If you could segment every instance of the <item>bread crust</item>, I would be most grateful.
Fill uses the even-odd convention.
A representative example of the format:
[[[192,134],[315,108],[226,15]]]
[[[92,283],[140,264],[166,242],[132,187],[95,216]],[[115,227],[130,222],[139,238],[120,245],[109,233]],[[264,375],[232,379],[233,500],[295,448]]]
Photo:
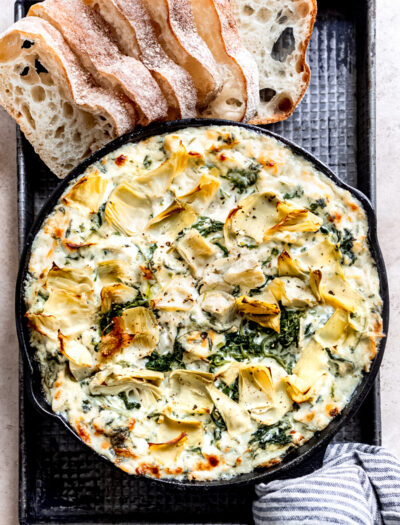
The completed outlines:
[[[194,82],[197,92],[197,105],[198,109],[206,107],[217,95],[222,87],[222,82],[218,67],[214,58],[207,45],[198,33],[195,23],[190,0],[148,0],[144,0],[154,24],[157,24],[157,11],[162,8],[166,19],[162,20],[163,25],[166,21],[168,30],[174,41],[174,50],[167,46],[165,42],[161,43],[173,60],[188,71]],[[157,37],[162,39],[162,34]]]
[[[196,90],[188,72],[170,59],[159,43],[152,25],[150,16],[142,0],[83,0],[89,5],[98,10],[112,28],[117,42],[123,53],[141,60],[157,81],[169,105],[168,119],[190,118],[196,116]]]
[[[306,60],[306,53],[312,35],[313,29],[317,14],[317,0],[309,0],[311,7],[309,24],[306,38],[302,42],[301,60],[303,69],[304,70],[303,75],[304,82],[302,90],[290,109],[290,110],[278,114],[272,118],[263,119],[256,116],[250,120],[250,124],[256,125],[273,123],[285,120],[291,116],[301,101],[309,86],[311,75],[310,68]]]
[[[259,84],[257,64],[248,50],[243,46],[229,0],[204,0],[201,2],[198,0],[192,0],[194,6],[198,1],[197,7],[199,11],[199,17],[204,7],[204,2],[208,2],[209,6],[214,12],[219,24],[219,31],[221,42],[228,60],[232,60],[236,66],[237,85],[242,85],[244,107],[240,121],[247,121],[255,115],[259,101]],[[223,119],[225,115],[217,115]]]
[[[41,19],[34,17],[20,20],[0,36],[0,54],[2,58],[1,62],[8,63],[7,57],[10,50],[7,44],[7,38],[15,33],[22,39],[39,44],[42,52],[39,56],[40,60],[45,63],[44,53],[48,54],[56,64],[64,82],[62,89],[67,95],[70,103],[75,104],[78,108],[96,116],[100,116],[110,123],[110,136],[97,146],[102,146],[110,140],[133,129],[136,123],[136,115],[131,105],[126,102],[125,98],[121,98],[106,90],[96,85],[93,79],[83,68],[58,31],[46,21]],[[0,90],[1,102],[4,107],[17,122],[37,153],[57,176],[63,177],[70,171],[57,163],[52,158],[53,152],[47,147],[45,142],[32,128],[25,125],[19,107],[9,102],[3,89]],[[19,55],[8,61],[14,65]],[[77,158],[76,163],[82,162],[83,158]],[[16,53],[15,48],[11,52]]]
[[[145,125],[153,121],[161,120],[167,118],[167,106],[166,101],[158,85],[146,67],[136,59],[121,54],[118,48],[111,38],[108,29],[98,14],[92,10],[81,0],[46,0],[45,2],[33,5],[28,12],[28,16],[37,16],[45,19],[59,30],[73,50],[79,57],[83,64],[95,77],[97,81],[106,87],[121,90],[130,99],[134,102],[139,116],[139,123]]]

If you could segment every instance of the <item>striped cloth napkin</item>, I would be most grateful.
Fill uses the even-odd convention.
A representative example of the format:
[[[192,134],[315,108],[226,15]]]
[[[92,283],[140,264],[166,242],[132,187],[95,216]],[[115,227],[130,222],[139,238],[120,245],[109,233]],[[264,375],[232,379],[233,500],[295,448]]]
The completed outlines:
[[[384,448],[355,443],[329,444],[325,455],[322,468],[306,476],[293,479],[273,481],[267,484],[261,484],[256,487],[258,498],[253,504],[254,525],[271,524],[321,525],[327,523],[345,525],[400,525],[400,462]]]

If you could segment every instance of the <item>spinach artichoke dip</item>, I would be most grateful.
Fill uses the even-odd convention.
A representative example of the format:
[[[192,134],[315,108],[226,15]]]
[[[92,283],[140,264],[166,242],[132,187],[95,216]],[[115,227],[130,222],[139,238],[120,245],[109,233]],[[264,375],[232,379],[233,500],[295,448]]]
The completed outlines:
[[[128,473],[163,478],[198,480],[226,479],[278,463],[288,451],[301,445],[326,426],[345,407],[376,354],[382,330],[378,275],[367,244],[367,219],[360,202],[275,139],[243,128],[226,126],[193,128],[124,145],[90,166],[78,180],[70,184],[34,240],[26,286],[27,316],[47,398],[54,411],[66,419],[86,444]]]

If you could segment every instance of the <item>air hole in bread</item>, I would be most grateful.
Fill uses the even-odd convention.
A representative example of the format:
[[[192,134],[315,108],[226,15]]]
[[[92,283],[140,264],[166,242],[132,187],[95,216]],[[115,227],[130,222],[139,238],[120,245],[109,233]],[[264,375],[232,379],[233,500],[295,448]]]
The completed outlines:
[[[78,143],[81,141],[81,133],[79,131],[75,131],[72,137],[73,142]]]
[[[34,86],[31,91],[31,95],[34,102],[43,102],[46,98],[46,93],[43,87],[41,86]]]
[[[294,51],[295,47],[295,40],[292,27],[288,27],[283,30],[281,34],[274,44],[271,53],[272,58],[277,61],[284,62],[290,54]]]
[[[65,132],[65,126],[63,125],[58,127],[55,133],[55,137],[58,138]]]
[[[243,102],[235,98],[230,98],[226,100],[226,104],[230,106],[241,107],[243,104]]]
[[[38,75],[41,73],[48,73],[48,71],[36,57],[35,62],[35,68]]]
[[[21,87],[20,86],[16,86],[15,89],[15,93],[18,95],[22,95],[23,93],[23,91]],[[7,88],[6,91],[5,89],[6,93],[9,93],[10,92]]]
[[[278,21],[278,23],[282,25],[283,24],[288,20],[288,17],[285,15],[283,15],[283,17],[282,15]]]
[[[67,117],[71,117],[73,114],[73,107],[68,102],[64,102],[63,107],[63,116],[69,118]]]
[[[27,40],[25,40],[22,45],[21,48],[23,48],[28,49],[34,45],[34,42]]]
[[[288,96],[284,96],[278,100],[277,107],[280,112],[285,113],[290,112],[293,106],[293,102]]]
[[[271,101],[274,96],[275,96],[277,92],[274,89],[270,88],[264,88],[259,91],[260,96],[260,100],[263,102],[267,102]]]
[[[246,15],[252,15],[254,13],[254,9],[250,6],[249,5],[245,5],[244,7],[243,5],[243,13]]]
[[[35,130],[36,128],[36,124],[33,118],[29,108],[25,103],[22,107],[22,111],[26,119],[31,127]]]
[[[20,74],[20,76],[24,77],[25,76],[29,73],[29,66],[25,66]]]
[[[268,8],[264,7],[263,7],[259,9],[257,13],[256,18],[262,22],[264,22],[268,21],[271,17],[272,13]]]

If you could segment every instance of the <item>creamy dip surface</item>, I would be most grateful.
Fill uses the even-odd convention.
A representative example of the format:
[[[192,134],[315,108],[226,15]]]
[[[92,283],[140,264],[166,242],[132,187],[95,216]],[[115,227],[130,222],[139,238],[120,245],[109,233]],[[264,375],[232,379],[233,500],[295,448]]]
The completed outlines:
[[[155,477],[197,480],[225,479],[278,463],[287,452],[304,443],[323,428],[345,407],[376,354],[382,330],[378,275],[368,247],[366,214],[359,201],[275,139],[243,128],[226,126],[190,128],[123,146],[89,167],[81,177],[71,183],[35,238],[25,288],[31,342],[40,365],[44,390],[54,412],[62,415],[88,445],[128,473]]]

